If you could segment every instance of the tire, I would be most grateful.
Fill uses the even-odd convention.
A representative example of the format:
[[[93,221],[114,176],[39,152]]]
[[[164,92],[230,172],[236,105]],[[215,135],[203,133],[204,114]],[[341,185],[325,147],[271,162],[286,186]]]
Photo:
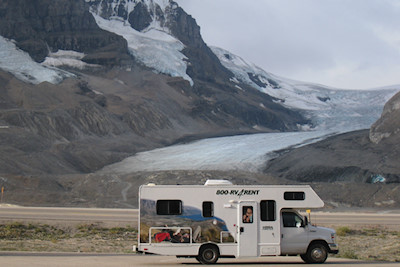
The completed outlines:
[[[309,262],[307,255],[308,254],[301,254],[300,256],[303,261],[307,263]]]
[[[212,264],[216,263],[219,257],[219,252],[218,247],[211,245],[213,246],[208,245],[201,248],[199,254],[196,258],[200,263],[205,264]]]
[[[301,258],[307,263],[315,264],[316,263],[324,263],[326,260],[328,256],[328,251],[326,247],[323,243],[313,243],[315,244],[311,244],[308,249],[306,254],[301,255]]]

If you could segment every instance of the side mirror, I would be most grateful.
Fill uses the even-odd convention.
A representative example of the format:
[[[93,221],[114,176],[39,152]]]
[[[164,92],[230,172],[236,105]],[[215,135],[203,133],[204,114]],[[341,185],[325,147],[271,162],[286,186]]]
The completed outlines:
[[[305,221],[304,224],[305,222],[305,226],[307,226],[309,224],[308,219],[308,217],[306,216],[304,217]]]

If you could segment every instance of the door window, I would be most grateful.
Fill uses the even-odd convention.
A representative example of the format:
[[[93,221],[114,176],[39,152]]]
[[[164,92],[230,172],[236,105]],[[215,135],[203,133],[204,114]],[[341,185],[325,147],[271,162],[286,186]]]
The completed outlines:
[[[253,206],[243,206],[243,223],[253,223]]]

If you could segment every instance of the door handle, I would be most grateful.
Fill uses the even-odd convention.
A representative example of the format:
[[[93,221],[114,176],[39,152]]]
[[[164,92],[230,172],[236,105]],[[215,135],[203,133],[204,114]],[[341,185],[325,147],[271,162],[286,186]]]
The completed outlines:
[[[240,227],[240,233],[244,232],[244,227]]]

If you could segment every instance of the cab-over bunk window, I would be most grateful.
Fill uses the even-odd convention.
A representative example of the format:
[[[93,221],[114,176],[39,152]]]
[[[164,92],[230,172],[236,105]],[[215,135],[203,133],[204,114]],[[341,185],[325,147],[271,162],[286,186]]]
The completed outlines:
[[[284,199],[287,200],[305,200],[305,193],[303,192],[285,192],[284,195]]]

